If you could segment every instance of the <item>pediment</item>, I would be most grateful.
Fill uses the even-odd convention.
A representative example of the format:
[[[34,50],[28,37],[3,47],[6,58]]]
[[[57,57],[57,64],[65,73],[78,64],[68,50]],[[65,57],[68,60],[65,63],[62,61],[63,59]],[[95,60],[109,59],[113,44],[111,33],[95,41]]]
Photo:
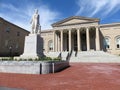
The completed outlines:
[[[57,22],[51,25],[54,26],[52,27],[59,26],[68,25],[79,24],[93,22],[98,22],[100,20],[95,18],[90,18],[77,16],[72,16],[74,17],[70,17],[63,20]]]
[[[61,25],[72,24],[80,23],[89,22],[89,20],[84,20],[76,19],[72,19],[70,20],[69,20],[65,22],[61,23]]]

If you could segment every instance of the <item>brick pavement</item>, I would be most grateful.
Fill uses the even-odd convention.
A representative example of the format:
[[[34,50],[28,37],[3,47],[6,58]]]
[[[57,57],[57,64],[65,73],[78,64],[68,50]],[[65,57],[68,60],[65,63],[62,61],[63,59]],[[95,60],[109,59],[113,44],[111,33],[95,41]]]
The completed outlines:
[[[58,73],[52,74],[39,75],[17,74],[4,73],[0,73],[0,86],[8,87],[21,88],[22,88],[26,90],[120,90],[120,64],[102,64],[78,63],[72,63],[70,67],[65,70],[62,71]]]

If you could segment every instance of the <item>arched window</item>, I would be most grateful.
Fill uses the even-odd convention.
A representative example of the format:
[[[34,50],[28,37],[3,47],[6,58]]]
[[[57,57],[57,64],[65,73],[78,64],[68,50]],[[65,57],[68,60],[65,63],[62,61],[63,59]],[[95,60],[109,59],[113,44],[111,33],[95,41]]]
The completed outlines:
[[[53,42],[54,41],[50,40],[48,42],[49,51],[52,51],[53,49]]]
[[[116,37],[116,47],[119,48],[120,48],[120,36]]]
[[[110,47],[110,38],[109,37],[105,37],[104,41],[104,45],[106,49],[109,49]]]

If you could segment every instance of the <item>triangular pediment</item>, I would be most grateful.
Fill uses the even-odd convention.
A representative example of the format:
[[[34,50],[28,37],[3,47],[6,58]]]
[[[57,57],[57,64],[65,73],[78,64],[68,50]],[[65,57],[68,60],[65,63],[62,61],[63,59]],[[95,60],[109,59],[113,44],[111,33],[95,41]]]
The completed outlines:
[[[90,18],[77,16],[72,16],[74,17],[70,17],[63,20],[57,22],[51,25],[54,26],[52,27],[59,26],[67,25],[78,24],[86,23],[93,22],[98,22],[100,20],[95,18]]]
[[[61,25],[70,24],[80,23],[89,22],[89,20],[85,20],[77,19],[72,19],[70,20],[69,20],[65,22],[61,23]]]

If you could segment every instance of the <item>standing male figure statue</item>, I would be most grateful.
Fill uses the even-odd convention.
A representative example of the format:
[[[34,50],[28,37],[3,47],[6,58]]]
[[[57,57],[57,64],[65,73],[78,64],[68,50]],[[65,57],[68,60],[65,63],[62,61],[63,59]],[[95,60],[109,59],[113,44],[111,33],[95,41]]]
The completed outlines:
[[[35,12],[32,18],[30,24],[31,22],[31,27],[32,31],[31,32],[32,34],[36,34],[39,33],[40,27],[39,20],[39,16],[38,11],[39,10],[35,9]]]

